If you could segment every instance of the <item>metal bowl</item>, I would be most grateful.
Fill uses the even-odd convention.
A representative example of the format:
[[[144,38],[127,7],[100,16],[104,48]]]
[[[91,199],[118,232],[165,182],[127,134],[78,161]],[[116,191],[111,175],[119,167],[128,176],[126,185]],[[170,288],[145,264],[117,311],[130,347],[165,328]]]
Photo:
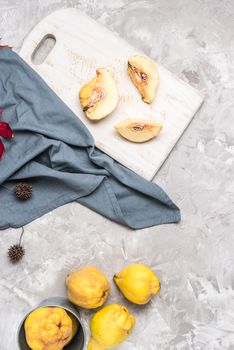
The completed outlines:
[[[75,336],[72,340],[68,345],[64,347],[64,350],[84,350],[84,348],[86,341],[86,336],[84,327],[82,324],[78,310],[75,308],[73,304],[69,302],[66,298],[60,297],[52,297],[42,301],[37,307],[31,310],[27,314],[22,321],[19,327],[17,338],[18,336],[18,341],[19,349],[22,350],[31,350],[26,341],[26,339],[24,327],[24,323],[29,314],[33,311],[41,307],[60,307],[66,310],[67,312],[72,314],[76,319],[79,325],[78,331]]]

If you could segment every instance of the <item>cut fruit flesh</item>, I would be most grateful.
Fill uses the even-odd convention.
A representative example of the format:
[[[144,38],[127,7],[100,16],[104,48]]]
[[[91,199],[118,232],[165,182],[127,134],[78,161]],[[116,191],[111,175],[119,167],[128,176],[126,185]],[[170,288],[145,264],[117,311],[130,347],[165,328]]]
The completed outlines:
[[[136,55],[129,58],[128,63],[128,73],[133,83],[140,93],[143,101],[147,103],[151,103],[154,99],[156,94],[157,86],[158,88],[159,77],[157,68],[154,62],[149,58],[145,56]]]
[[[99,120],[104,118],[112,112],[116,108],[118,101],[118,95],[116,85],[111,73],[107,69],[103,68],[96,69],[97,76],[91,80],[91,82],[87,84],[82,87],[79,93],[80,101],[82,108],[88,118],[92,120]]]
[[[129,119],[122,121],[115,126],[115,128],[119,134],[128,140],[133,142],[140,143],[145,142],[157,136],[160,132],[162,128],[162,124],[146,119]]]

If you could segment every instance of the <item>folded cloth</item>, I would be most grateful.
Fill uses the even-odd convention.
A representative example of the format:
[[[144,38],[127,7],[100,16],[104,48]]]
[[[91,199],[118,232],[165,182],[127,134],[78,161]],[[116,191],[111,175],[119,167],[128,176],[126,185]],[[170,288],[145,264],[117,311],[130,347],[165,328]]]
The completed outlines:
[[[76,201],[117,222],[135,229],[166,223],[176,222],[180,221],[180,212],[178,208],[161,188],[155,184],[146,180],[120,164],[95,147],[93,138],[83,123],[59,98],[47,85],[34,70],[29,67],[18,55],[8,48],[0,49],[0,107],[4,110],[3,119],[11,125],[15,136],[11,141],[4,141],[5,153],[0,163],[0,229],[5,229],[9,227],[21,227],[55,208],[71,201]],[[30,200],[24,201],[17,199],[14,194],[15,183],[22,181],[30,183],[33,188],[33,195]]]

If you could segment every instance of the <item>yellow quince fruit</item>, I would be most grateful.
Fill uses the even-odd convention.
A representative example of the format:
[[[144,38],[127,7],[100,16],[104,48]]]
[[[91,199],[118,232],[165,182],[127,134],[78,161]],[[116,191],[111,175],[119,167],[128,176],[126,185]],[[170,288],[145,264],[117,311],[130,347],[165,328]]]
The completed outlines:
[[[159,81],[159,75],[158,70],[154,61],[149,58],[145,56],[136,55],[130,57],[128,61],[128,73],[133,83],[138,90],[142,97],[142,100],[147,103],[152,103],[155,97]]]
[[[103,305],[107,298],[109,294],[110,288],[109,282],[105,276],[101,271],[94,267],[86,266],[68,273],[66,280],[67,292],[67,296],[70,301],[78,306],[89,309],[96,308]]]
[[[131,264],[120,272],[114,275],[114,281],[124,296],[130,301],[136,304],[145,304],[149,302],[153,296],[159,292],[161,286],[159,281],[157,277],[154,273],[150,268],[143,264]]]
[[[33,350],[62,350],[72,339],[76,333],[78,328],[78,324],[74,317],[66,312],[63,308],[55,307],[43,307],[37,309],[30,313],[26,319],[24,324],[26,339],[28,346]]]
[[[110,71],[105,68],[98,68],[96,71],[96,76],[87,84],[82,87],[79,93],[79,95],[81,106],[87,117],[92,120],[99,120],[104,118],[112,112],[116,108],[118,101],[118,94],[114,79]]]
[[[145,142],[159,135],[160,132],[162,128],[162,124],[156,122],[149,119],[127,119],[120,122],[116,125],[115,124],[115,128],[120,135],[126,139],[132,142],[141,143]]]
[[[90,326],[91,336],[88,345],[88,350],[102,350],[114,348],[128,338],[135,324],[135,319],[133,315],[131,315],[127,308],[124,306],[116,304],[112,304],[105,307],[96,313],[91,320]]]

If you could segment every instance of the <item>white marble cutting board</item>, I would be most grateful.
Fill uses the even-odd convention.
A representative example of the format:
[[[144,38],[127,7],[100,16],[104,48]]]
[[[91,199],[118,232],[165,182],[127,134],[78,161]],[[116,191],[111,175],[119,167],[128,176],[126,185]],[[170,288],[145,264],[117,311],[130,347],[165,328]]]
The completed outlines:
[[[157,96],[154,102],[150,105],[145,104],[130,80],[127,73],[127,61],[130,56],[141,52],[86,15],[75,9],[70,8],[57,11],[48,16],[37,25],[24,41],[20,54],[23,59],[34,69],[38,72],[55,92],[86,125],[94,137],[96,146],[121,163],[147,179],[152,179],[186,128],[204,99],[200,93],[186,83],[172,75],[168,70],[159,65],[159,77],[160,81]],[[99,67],[105,67],[111,70],[116,81],[119,93],[119,103],[117,109],[108,117],[97,123],[93,123],[86,118],[79,105],[78,93],[81,86],[91,80],[95,75],[95,70]],[[161,122],[163,126],[163,131],[158,137],[144,144],[136,144],[126,141],[117,134],[113,127],[116,123],[126,118],[149,118]],[[42,64],[33,63],[32,58],[35,51],[44,38],[49,35],[56,39],[56,43]]]

